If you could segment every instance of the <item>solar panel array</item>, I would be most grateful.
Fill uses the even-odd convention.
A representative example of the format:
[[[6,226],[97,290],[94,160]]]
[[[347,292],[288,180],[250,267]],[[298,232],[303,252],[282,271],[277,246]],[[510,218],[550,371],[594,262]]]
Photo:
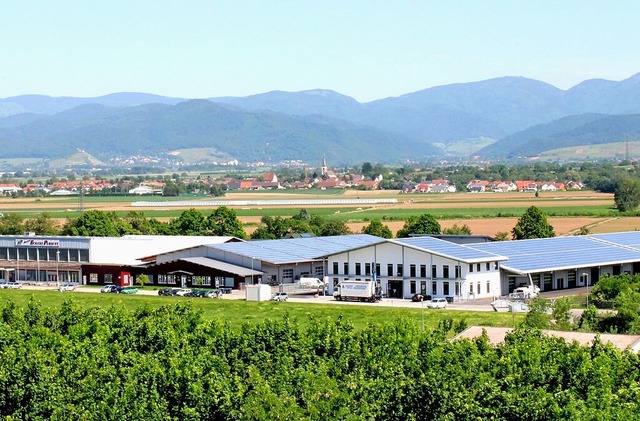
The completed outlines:
[[[325,256],[361,247],[385,242],[385,239],[365,234],[356,234],[343,236],[300,238],[272,240],[262,240],[211,245],[209,247],[251,258],[257,259],[275,264],[289,263],[299,261],[307,261],[321,258]]]
[[[508,257],[508,261],[502,263],[502,267],[522,273],[538,272],[625,263],[625,262],[640,261],[640,248],[629,247],[626,242],[640,245],[640,235],[627,235],[605,234],[603,235],[563,237],[527,240],[484,243],[474,244],[473,247],[479,250],[498,254]]]
[[[398,243],[423,249],[429,252],[463,262],[468,263],[483,262],[490,261],[503,260],[507,259],[498,253],[483,251],[469,246],[463,245],[427,236],[422,237],[413,237],[394,240]]]

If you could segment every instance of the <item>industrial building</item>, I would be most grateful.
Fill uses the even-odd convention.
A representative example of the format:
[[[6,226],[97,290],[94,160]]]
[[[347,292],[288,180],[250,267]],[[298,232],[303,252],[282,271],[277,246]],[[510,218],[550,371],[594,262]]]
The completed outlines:
[[[544,291],[573,288],[593,284],[604,274],[640,274],[640,232],[631,232],[500,242],[456,243],[443,238],[426,236],[401,239],[386,239],[364,234],[327,237],[308,237],[274,240],[245,241],[232,237],[205,237],[127,236],[116,238],[9,236],[0,236],[0,267],[5,279],[26,282],[72,282],[91,285],[114,284],[130,285],[137,276],[145,273],[154,285],[241,288],[245,285],[261,283],[276,285],[295,284],[302,276],[326,279],[330,293],[341,280],[373,280],[379,283],[382,292],[388,297],[409,298],[415,293],[461,300],[490,297],[506,294],[522,284],[535,283]]]

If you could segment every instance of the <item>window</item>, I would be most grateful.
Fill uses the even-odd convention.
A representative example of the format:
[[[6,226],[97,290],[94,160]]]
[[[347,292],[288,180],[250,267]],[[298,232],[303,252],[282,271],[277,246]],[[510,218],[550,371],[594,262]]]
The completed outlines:
[[[201,285],[206,286],[211,286],[212,280],[211,276],[202,276],[200,277],[201,281]]]
[[[477,285],[477,294],[480,295],[481,293],[481,282],[478,282]]]
[[[450,274],[449,271],[449,267],[448,265],[444,265],[443,268],[443,278],[448,279]]]
[[[473,294],[474,290],[474,284],[475,283],[471,282],[469,284],[469,293],[472,294]]]
[[[393,264],[387,264],[387,276],[392,277],[393,275]]]
[[[338,262],[333,262],[333,266],[332,264],[333,270],[333,274],[338,274],[339,269],[339,265]]]
[[[426,278],[426,265],[420,265],[420,277],[425,278]]]
[[[450,293],[449,286],[449,282],[443,282],[443,295],[448,296]]]
[[[474,272],[474,269],[473,264],[469,264],[469,272],[472,273]]]
[[[461,267],[460,265],[456,265],[455,268],[455,278],[457,279],[461,278]]]
[[[349,263],[347,262],[346,261],[343,265],[343,273],[344,275],[348,275],[349,273]]]
[[[497,260],[495,263],[494,261],[494,270],[498,270],[499,268],[499,264]]]
[[[81,249],[80,251],[79,249],[80,255],[80,261],[83,262],[88,262],[89,260],[89,250],[85,249]]]
[[[416,282],[412,280],[410,283],[410,292],[411,294],[415,294],[416,292]]]
[[[361,275],[361,265],[360,263],[356,263],[355,266],[355,275]]]
[[[482,264],[478,263],[476,265],[477,272],[480,272],[481,270],[481,265]]]
[[[410,267],[410,277],[416,277],[416,266],[415,264],[411,264]]]
[[[486,286],[486,292],[488,295],[491,291],[491,282],[488,280],[487,279]]]
[[[98,283],[98,274],[96,273],[90,273],[89,280],[90,283]]]
[[[365,275],[371,275],[371,263],[365,263]]]
[[[435,282],[432,282],[432,295],[437,295],[437,282],[433,281]]]
[[[486,271],[490,271],[490,262],[486,262]]]
[[[282,271],[282,275],[283,279],[293,279],[293,269],[283,269]]]
[[[381,276],[381,268],[379,263],[376,263],[375,266],[375,272],[377,276]]]
[[[314,268],[314,273],[316,277],[321,278],[324,276],[324,269],[322,266],[318,266]]]
[[[104,283],[107,284],[112,284],[113,282],[113,275],[111,274],[105,274],[104,277]]]
[[[455,284],[455,295],[458,296],[460,295],[460,283],[458,282],[453,283]]]
[[[403,265],[401,264],[397,264],[397,276],[403,276]]]
[[[437,278],[437,267],[436,265],[432,265],[432,269],[431,267],[432,273],[432,278]]]

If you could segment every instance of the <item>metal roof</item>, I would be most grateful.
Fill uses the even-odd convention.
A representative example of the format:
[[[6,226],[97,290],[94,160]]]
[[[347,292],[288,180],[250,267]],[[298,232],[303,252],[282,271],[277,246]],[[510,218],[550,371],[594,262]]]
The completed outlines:
[[[508,259],[499,253],[484,251],[477,249],[475,244],[472,246],[459,244],[427,236],[423,237],[414,237],[390,240],[392,242],[398,243],[451,259],[466,263],[471,263],[491,261],[501,261]]]
[[[246,276],[263,275],[263,272],[239,266],[205,257],[191,257],[187,258],[181,258],[177,260],[184,261],[192,263],[214,269],[234,274],[241,276]]]
[[[601,266],[640,261],[640,233],[631,232],[629,233],[606,234],[538,239],[474,244],[473,247],[483,251],[500,254],[508,257],[508,261],[502,264],[503,268],[518,273],[531,273],[587,267]]]
[[[240,243],[231,243],[212,245],[207,246],[215,249],[224,251],[274,264],[301,262],[320,259],[326,256],[365,246],[383,243],[388,241],[382,238],[366,234],[355,234],[351,235],[322,237],[284,239],[272,240],[259,240]]]

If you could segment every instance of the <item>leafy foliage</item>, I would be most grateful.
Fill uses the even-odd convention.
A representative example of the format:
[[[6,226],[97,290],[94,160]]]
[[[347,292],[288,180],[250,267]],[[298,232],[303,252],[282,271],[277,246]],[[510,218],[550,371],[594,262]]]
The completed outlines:
[[[626,178],[619,182],[614,194],[614,201],[618,210],[622,212],[635,210],[640,204],[640,180],[636,179]]]
[[[427,214],[423,214],[418,216],[412,216],[407,219],[403,227],[397,233],[397,238],[404,238],[409,237],[410,234],[441,234],[441,227],[440,225],[433,215]]]
[[[389,227],[384,224],[379,220],[372,220],[367,226],[363,227],[361,231],[363,234],[367,234],[376,236],[384,238],[392,238],[393,235]]]
[[[0,313],[0,416],[7,419],[136,419],[159,420],[196,419],[222,420],[271,419],[381,419],[385,420],[518,419],[637,419],[640,413],[638,356],[596,341],[590,348],[545,336],[535,329],[519,329],[508,335],[503,345],[491,346],[486,336],[473,340],[446,340],[453,331],[462,328],[450,320],[432,331],[425,331],[402,320],[357,330],[342,318],[315,321],[303,329],[287,317],[233,329],[223,321],[205,321],[185,303],[153,309],[142,307],[133,312],[116,307],[105,309],[81,309],[69,300],[58,310],[45,309],[32,300],[25,309],[7,301]]]
[[[532,205],[517,222],[512,231],[512,237],[514,240],[529,239],[555,237],[555,233],[553,227],[547,222],[546,215],[538,208]]]

